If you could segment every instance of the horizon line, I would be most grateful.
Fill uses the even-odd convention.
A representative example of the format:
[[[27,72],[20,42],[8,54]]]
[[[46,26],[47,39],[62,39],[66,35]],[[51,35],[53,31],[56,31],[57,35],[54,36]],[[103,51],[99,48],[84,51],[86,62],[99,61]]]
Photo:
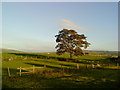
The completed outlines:
[[[2,49],[15,50],[19,51],[32,52],[57,52],[55,51],[42,51],[38,50],[40,51],[30,50],[24,50],[20,49],[22,50],[18,49],[8,48],[0,48],[1,49]],[[118,51],[119,53],[120,50],[96,50],[98,49],[94,50],[90,49],[90,50],[87,49],[82,51]]]

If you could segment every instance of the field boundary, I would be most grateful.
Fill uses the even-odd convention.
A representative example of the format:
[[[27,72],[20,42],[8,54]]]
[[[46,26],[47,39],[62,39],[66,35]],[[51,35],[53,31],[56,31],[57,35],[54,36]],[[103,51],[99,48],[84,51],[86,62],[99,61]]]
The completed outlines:
[[[35,65],[32,66],[34,67],[30,67],[22,68],[23,67],[16,68],[20,71],[16,73],[20,75],[20,76],[24,73],[32,73],[30,72],[34,73],[35,72],[35,68],[45,68],[46,66],[45,64],[44,67],[35,67]],[[24,72],[21,71],[24,70],[30,70],[28,69],[32,69],[32,71]]]

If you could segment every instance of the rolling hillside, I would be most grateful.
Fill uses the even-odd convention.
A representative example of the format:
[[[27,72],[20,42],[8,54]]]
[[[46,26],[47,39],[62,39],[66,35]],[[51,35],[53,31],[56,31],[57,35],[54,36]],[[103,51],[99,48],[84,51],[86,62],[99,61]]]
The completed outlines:
[[[84,52],[90,53],[88,54],[99,55],[109,55],[118,56],[118,51],[99,51],[95,50],[97,51],[93,50],[87,50]]]
[[[92,54],[92,55],[113,55],[113,56],[118,56],[118,51],[97,51],[97,50],[85,50],[84,52],[89,54]],[[0,49],[0,51],[2,51],[2,53],[24,53],[27,52],[27,53],[31,53],[32,52],[32,53],[43,53],[43,52],[33,52],[33,51],[29,52],[28,51],[13,50],[13,49]],[[50,53],[55,53],[55,52],[50,52]],[[45,53],[45,52],[44,53]],[[47,53],[47,52],[46,52]]]
[[[2,50],[2,53],[23,53],[23,51],[16,50],[8,49],[0,49],[1,52]]]

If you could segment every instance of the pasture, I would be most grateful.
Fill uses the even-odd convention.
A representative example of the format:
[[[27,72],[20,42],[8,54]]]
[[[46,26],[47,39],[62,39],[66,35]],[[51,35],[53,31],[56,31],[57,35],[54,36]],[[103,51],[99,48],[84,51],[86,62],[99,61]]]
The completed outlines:
[[[54,53],[3,53],[2,56],[2,87],[5,88],[42,88],[40,89],[49,88],[119,88],[119,77],[120,67],[116,62],[111,60],[111,56],[103,56],[105,55],[99,56],[90,55],[78,56],[74,56],[72,60],[69,60],[69,54],[66,54],[59,56]],[[19,67],[25,68],[34,67],[45,67],[43,68],[35,68],[34,71],[36,72],[32,73],[22,73],[21,77],[18,73],[19,73]],[[100,68],[92,68],[92,64],[94,64],[97,63],[102,67]],[[30,69],[25,69],[27,70],[22,70],[22,72],[28,72],[32,70]],[[10,71],[10,76],[8,76],[8,66]]]

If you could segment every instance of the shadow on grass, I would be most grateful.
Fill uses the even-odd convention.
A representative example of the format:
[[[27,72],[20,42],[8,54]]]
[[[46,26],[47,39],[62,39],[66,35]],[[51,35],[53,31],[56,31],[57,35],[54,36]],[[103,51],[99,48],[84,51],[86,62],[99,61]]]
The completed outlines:
[[[19,73],[19,71],[16,67],[16,69],[9,68],[10,74],[11,75],[16,75],[18,71]],[[2,68],[2,75],[5,76],[3,75],[8,76],[8,68]]]
[[[65,68],[64,71],[70,74],[79,74],[78,77],[79,75],[84,76],[90,76],[96,78],[103,78],[107,76],[107,78],[112,77],[114,76],[112,75],[117,75],[115,76],[119,78],[118,74],[119,75],[120,74],[120,70],[116,69],[101,68],[99,69],[100,68],[96,69],[86,68],[88,69],[84,68],[77,69],[75,68]],[[50,65],[45,66],[52,69],[56,69],[62,70],[64,69],[61,69],[61,67],[52,66]],[[45,65],[41,64],[29,63],[25,63],[27,64],[34,65],[40,67],[38,66],[42,67]],[[117,74],[112,74],[112,73],[116,73]]]
[[[44,55],[39,55],[28,53],[9,53],[12,54],[21,56],[30,57],[44,59],[53,59],[61,61],[66,61],[78,63],[88,64],[95,63],[111,63],[111,62],[115,63],[114,60],[114,59],[117,60],[116,58],[112,58],[113,60],[112,62],[111,58],[101,59],[97,60],[87,59],[83,59],[83,61],[78,60],[74,59],[65,58],[61,57],[57,57]],[[119,61],[120,61],[120,60],[119,59]]]
[[[88,64],[92,64],[89,62],[84,61],[86,62],[82,61],[81,61],[74,59],[65,58],[59,57],[55,57],[43,55],[39,55],[26,53],[11,53],[11,54],[23,56],[28,57],[30,57],[42,59],[52,59],[60,61],[65,61],[77,63]],[[66,65],[68,64],[65,65],[64,63],[64,66],[73,66],[71,65]],[[37,61],[36,59],[35,61]],[[91,60],[90,59],[90,61],[91,61]],[[47,62],[48,62],[48,61],[47,60]],[[52,63],[53,63],[53,62],[52,61]],[[56,62],[56,64],[57,64],[57,63]],[[62,65],[62,64],[61,63],[61,65]]]
[[[30,63],[26,63],[24,64],[34,65],[38,67],[44,67],[44,65],[42,64]],[[56,69],[62,69],[60,67],[50,66],[51,65],[46,65],[47,68]]]
[[[83,59],[86,61],[81,61],[79,60],[66,58],[58,57],[49,56],[43,55],[39,55],[26,53],[11,53],[9,54],[20,55],[21,56],[30,57],[42,59],[52,59],[60,61],[65,61],[77,63],[87,64],[91,64],[91,62],[85,62],[88,61],[95,61],[93,60]],[[36,61],[37,61],[37,60],[36,59]]]
[[[15,76],[13,75],[18,75],[18,74],[20,71],[20,70],[16,68],[17,69],[9,68],[10,75]],[[8,68],[2,68],[2,76],[9,76],[8,73]],[[22,73],[23,72],[28,72],[28,70],[21,70]]]
[[[70,59],[68,58],[56,57],[49,56],[43,55],[30,54],[26,53],[9,53],[12,54],[17,55],[30,57],[43,59],[55,59],[61,61],[66,61]]]
[[[4,80],[3,84],[3,88],[7,87],[12,88],[16,88],[14,87],[21,88],[41,88],[45,89],[43,88],[49,88],[47,89],[52,88],[50,89],[55,88],[73,88],[71,89],[76,88],[119,88],[118,83],[119,82],[110,81],[108,78],[109,73],[114,74],[114,72],[112,73],[111,71],[106,73],[105,72],[107,71],[105,71],[101,73],[101,71],[99,70],[96,71],[92,70],[91,73],[87,71],[85,72],[81,72],[81,74],[74,75],[70,76],[65,76],[57,77],[55,76],[56,75],[58,74],[54,74],[57,72],[54,72],[54,71],[48,74],[47,75],[53,76],[51,77],[53,78],[48,79],[45,74],[45,77],[41,77],[42,73],[41,75],[39,74],[31,75],[33,74],[28,75],[24,75],[20,77],[16,76],[17,77],[10,77],[12,78],[4,77],[3,80]],[[86,79],[80,80],[83,79],[78,76],[89,78],[90,77],[91,77],[95,80],[90,79]],[[93,73],[96,72],[97,74]],[[54,78],[54,75],[55,77],[57,78]],[[103,80],[101,79],[104,78]],[[16,86],[17,85],[19,86]]]

